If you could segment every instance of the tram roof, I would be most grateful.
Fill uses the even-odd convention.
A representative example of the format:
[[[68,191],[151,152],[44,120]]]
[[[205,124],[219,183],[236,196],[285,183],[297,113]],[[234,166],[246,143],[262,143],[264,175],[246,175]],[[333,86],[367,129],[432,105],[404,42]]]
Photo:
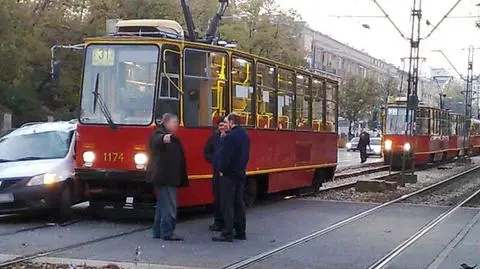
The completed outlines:
[[[291,70],[297,71],[297,72],[302,74],[308,73],[326,78],[332,82],[340,83],[343,78],[337,75],[322,71],[312,71],[305,68],[292,66],[281,62],[245,52],[240,50],[218,46],[198,42],[194,42],[164,38],[157,37],[135,36],[106,36],[101,37],[90,37],[85,39],[85,43],[86,47],[92,43],[114,44],[131,43],[143,44],[164,43],[174,43],[183,46],[192,46],[205,49],[208,49],[212,51],[232,53],[242,56],[260,61],[269,64],[281,66]]]

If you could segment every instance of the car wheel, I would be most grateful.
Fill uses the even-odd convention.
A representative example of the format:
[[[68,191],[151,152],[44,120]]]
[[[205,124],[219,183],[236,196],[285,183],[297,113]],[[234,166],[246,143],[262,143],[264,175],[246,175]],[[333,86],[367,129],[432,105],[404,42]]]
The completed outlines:
[[[73,204],[72,197],[72,193],[71,189],[69,185],[65,185],[62,190],[59,198],[55,216],[58,221],[65,221],[69,220],[72,216],[73,215],[72,202]]]

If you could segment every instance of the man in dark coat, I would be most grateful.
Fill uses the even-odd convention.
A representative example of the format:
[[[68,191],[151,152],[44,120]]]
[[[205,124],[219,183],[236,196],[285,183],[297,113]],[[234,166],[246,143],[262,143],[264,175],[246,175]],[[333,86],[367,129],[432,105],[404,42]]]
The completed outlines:
[[[214,208],[214,223],[208,227],[212,231],[222,231],[224,225],[223,220],[220,204],[220,186],[218,182],[219,180],[219,166],[220,146],[222,141],[226,134],[226,128],[223,116],[217,123],[217,128],[209,138],[206,143],[204,147],[204,156],[205,160],[211,164],[213,173],[212,185],[214,200],[213,206]]]
[[[220,152],[219,175],[221,205],[224,222],[224,228],[220,236],[213,237],[212,241],[232,242],[234,238],[240,240],[246,240],[246,222],[244,193],[246,178],[246,170],[249,159],[250,147],[250,143],[249,138],[246,132],[240,125],[240,117],[235,114],[231,114],[226,117],[225,121],[229,130],[223,141]],[[232,233],[235,228],[235,235]]]
[[[151,136],[149,143],[150,159],[147,173],[149,180],[153,183],[157,197],[157,202],[153,227],[153,237],[169,241],[180,241],[184,239],[174,234],[176,222],[177,208],[177,188],[187,186],[188,182],[186,163],[183,148],[181,142],[175,135],[179,124],[177,116],[167,113],[163,115],[161,124]]]
[[[370,147],[370,137],[368,133],[363,128],[360,134],[360,137],[357,148],[358,148],[360,152],[361,162],[361,163],[365,163],[367,160],[367,146]]]

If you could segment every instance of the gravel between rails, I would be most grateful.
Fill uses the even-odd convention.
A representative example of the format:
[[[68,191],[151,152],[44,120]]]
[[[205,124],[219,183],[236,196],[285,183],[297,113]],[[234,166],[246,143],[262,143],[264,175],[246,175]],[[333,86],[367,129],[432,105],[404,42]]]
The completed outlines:
[[[440,187],[426,193],[419,195],[413,196],[401,202],[405,203],[420,204],[431,205],[435,205],[452,206],[457,204],[461,201],[465,199],[480,188],[480,171],[476,171],[463,177],[448,183]]]
[[[321,192],[315,196],[307,197],[303,199],[316,200],[327,200],[342,201],[383,203],[420,189],[445,179],[475,166],[475,163],[480,163],[480,156],[472,157],[472,164],[467,165],[456,163],[451,163],[419,171],[416,172],[419,181],[415,184],[408,184],[404,187],[400,187],[400,185],[396,191],[388,191],[381,193],[362,193],[356,192],[354,188],[339,190],[325,192]],[[336,181],[326,183],[321,188],[326,188],[353,182],[362,179],[371,179],[385,174],[389,172],[378,172],[378,173],[343,179]]]
[[[24,263],[18,263],[14,265],[6,267],[5,269],[121,269],[121,267],[117,266],[114,264],[110,264],[105,266],[99,267],[83,265],[82,266],[66,264],[60,264],[40,263],[26,262]]]

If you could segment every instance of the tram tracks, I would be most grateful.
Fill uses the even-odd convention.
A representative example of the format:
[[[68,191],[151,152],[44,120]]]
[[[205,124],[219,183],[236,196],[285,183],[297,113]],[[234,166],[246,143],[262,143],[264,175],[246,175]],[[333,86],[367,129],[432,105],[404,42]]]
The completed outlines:
[[[75,219],[69,221],[58,223],[50,222],[42,224],[37,225],[30,227],[19,229],[13,231],[9,231],[0,233],[0,237],[3,237],[18,234],[20,233],[34,231],[42,229],[57,227],[66,227],[77,223],[83,221],[83,219]]]
[[[251,257],[233,263],[224,267],[224,269],[232,269],[247,268],[269,258],[274,256],[287,250],[306,243],[312,240],[339,229],[349,224],[366,217],[383,209],[389,206],[403,201],[414,196],[425,193],[444,186],[447,184],[452,182],[479,170],[480,170],[480,166],[476,166],[467,170],[435,183],[418,190],[412,192],[401,196],[397,198],[381,204],[352,216],[335,223],[325,228],[315,231],[296,240],[292,241],[270,250],[263,252]],[[470,200],[476,197],[480,193],[480,189],[477,194],[477,192],[468,197],[469,199],[463,200],[461,204],[457,204],[454,208],[445,212],[428,224],[436,225],[442,221],[460,207],[465,204]],[[419,231],[416,235],[417,239],[434,227],[433,227],[424,232]],[[399,254],[391,254],[395,256]]]
[[[44,250],[14,258],[0,263],[0,268],[2,268],[24,262],[52,255],[58,253],[70,250],[89,245],[97,243],[114,239],[125,236],[141,232],[151,229],[151,225],[147,226],[144,226],[126,231],[104,236],[80,242],[74,243],[64,246],[47,250]]]

